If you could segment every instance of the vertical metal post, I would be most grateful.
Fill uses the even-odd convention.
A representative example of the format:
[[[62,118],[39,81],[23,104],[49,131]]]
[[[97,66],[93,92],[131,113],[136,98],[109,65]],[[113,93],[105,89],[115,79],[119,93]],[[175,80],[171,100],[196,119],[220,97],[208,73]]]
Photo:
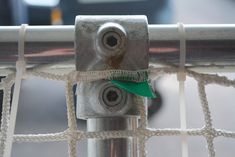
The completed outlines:
[[[138,157],[138,155],[137,146],[138,146],[136,138],[129,137],[129,138],[106,139],[105,140],[95,139],[89,139],[88,142],[88,157]],[[136,129],[138,125],[138,121],[137,117],[133,116],[134,117],[118,117],[98,118],[88,119],[87,122],[87,131],[96,132],[103,131],[124,130],[134,130]]]

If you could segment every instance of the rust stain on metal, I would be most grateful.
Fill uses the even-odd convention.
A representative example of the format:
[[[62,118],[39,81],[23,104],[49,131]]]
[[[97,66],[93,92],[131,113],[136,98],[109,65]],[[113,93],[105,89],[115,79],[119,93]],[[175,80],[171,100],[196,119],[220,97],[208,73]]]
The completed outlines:
[[[106,65],[107,64],[113,68],[115,69],[119,69],[120,67],[120,65],[123,59],[123,55],[119,55],[121,56],[113,56],[109,57],[106,61]]]

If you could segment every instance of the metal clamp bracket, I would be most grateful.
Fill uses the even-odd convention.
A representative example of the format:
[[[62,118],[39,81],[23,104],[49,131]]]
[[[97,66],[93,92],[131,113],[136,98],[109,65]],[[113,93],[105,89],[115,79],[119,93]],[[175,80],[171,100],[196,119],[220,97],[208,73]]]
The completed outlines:
[[[149,49],[148,28],[147,18],[144,16],[77,16],[75,23],[75,39],[76,61],[76,70],[81,71],[108,70],[112,69],[133,70],[148,69],[148,53]],[[107,80],[102,80],[89,83],[79,83],[77,87],[77,117],[84,119],[97,117],[124,116],[134,115],[137,116],[138,114],[136,105],[134,104],[133,95],[115,86]]]

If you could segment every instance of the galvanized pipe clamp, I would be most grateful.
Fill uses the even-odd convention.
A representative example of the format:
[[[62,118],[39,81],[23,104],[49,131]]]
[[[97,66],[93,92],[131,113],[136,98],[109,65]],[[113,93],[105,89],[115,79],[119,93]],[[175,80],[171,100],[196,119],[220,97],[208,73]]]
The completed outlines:
[[[81,71],[110,70],[110,69],[133,70],[140,70],[147,69],[149,64],[148,59],[149,44],[148,33],[148,24],[145,16],[77,16],[75,23],[75,39],[76,61],[76,70]],[[137,115],[137,109],[135,104],[133,104],[133,95],[113,85],[107,80],[102,80],[89,83],[79,83],[77,87],[77,117],[82,119],[98,117],[120,116]]]

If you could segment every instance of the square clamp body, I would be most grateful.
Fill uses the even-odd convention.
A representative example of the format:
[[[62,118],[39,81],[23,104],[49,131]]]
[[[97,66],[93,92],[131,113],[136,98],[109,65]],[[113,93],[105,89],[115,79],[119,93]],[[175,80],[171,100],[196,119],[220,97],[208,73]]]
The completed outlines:
[[[131,16],[77,16],[75,22],[75,40],[76,62],[76,70],[81,71],[86,71],[109,70],[113,69],[130,70],[140,70],[147,69],[149,64],[148,57],[149,46],[148,31],[148,25],[146,16],[138,15]],[[113,85],[107,80],[101,80],[88,83],[78,83],[77,88],[77,118],[86,118],[112,116],[120,116],[137,115],[137,110],[133,100],[133,95]]]

